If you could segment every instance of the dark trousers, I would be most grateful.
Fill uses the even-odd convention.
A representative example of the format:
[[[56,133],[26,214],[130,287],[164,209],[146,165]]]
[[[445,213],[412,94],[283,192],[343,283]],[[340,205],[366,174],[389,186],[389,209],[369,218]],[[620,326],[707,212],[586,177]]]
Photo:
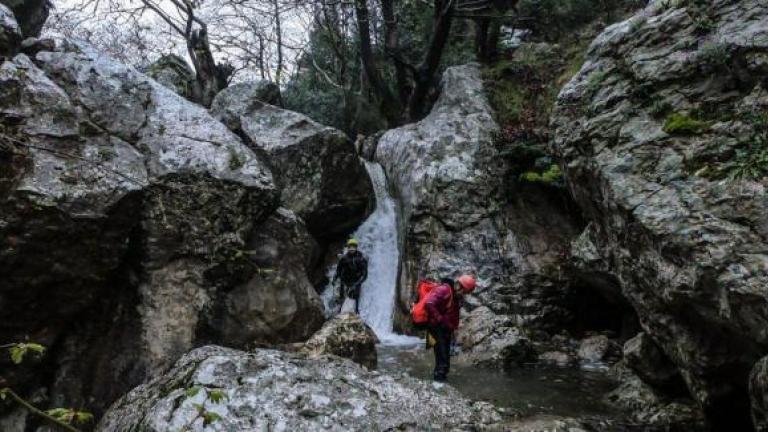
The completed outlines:
[[[433,374],[433,379],[436,381],[445,381],[449,372],[450,366],[450,351],[452,336],[452,332],[443,326],[433,326],[428,329],[430,333],[436,342],[434,346],[435,366]]]
[[[348,284],[350,285],[344,284],[342,286],[342,296],[355,300],[355,312],[359,314],[359,300],[361,285],[362,284],[356,283],[354,284]],[[342,301],[343,304],[343,298]]]

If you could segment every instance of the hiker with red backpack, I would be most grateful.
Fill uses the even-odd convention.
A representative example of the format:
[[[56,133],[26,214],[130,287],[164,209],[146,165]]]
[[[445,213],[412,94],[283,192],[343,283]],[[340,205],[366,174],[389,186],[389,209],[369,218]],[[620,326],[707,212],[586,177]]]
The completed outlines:
[[[426,326],[428,334],[435,340],[434,346],[435,364],[433,375],[434,381],[446,381],[450,366],[450,355],[453,332],[459,327],[459,315],[464,295],[473,291],[476,285],[475,278],[469,275],[463,275],[456,279],[444,279],[439,283],[432,281],[420,281],[418,288],[419,300],[412,309],[412,316],[414,323],[418,326]]]

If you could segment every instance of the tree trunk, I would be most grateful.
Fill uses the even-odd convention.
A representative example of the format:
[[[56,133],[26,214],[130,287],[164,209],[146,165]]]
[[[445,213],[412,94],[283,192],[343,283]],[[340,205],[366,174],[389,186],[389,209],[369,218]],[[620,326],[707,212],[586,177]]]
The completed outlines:
[[[199,103],[206,107],[210,107],[214,97],[221,90],[218,69],[211,52],[206,29],[202,28],[192,32],[188,42],[188,46],[196,72],[197,90],[195,95]]]
[[[360,55],[364,70],[369,83],[374,92],[380,100],[382,113],[386,119],[389,126],[395,126],[400,123],[401,115],[401,109],[395,97],[380,77],[371,44],[370,27],[370,17],[366,0],[355,0],[355,5],[359,34]]]
[[[452,0],[435,0],[435,12],[433,32],[427,52],[423,61],[418,67],[415,76],[415,85],[409,101],[408,114],[409,121],[415,121],[424,117],[427,106],[429,93],[433,88],[436,73],[440,65],[442,55],[449,36],[452,22]]]
[[[273,0],[274,11],[275,27],[276,36],[277,54],[277,66],[275,76],[275,81],[279,86],[280,84],[283,66],[283,57],[282,34],[282,30],[281,15],[278,0]]]
[[[475,21],[475,51],[478,61],[485,63],[488,59],[487,56],[488,46],[488,38],[490,19],[488,18],[480,18]]]
[[[395,70],[395,76],[400,106],[406,106],[408,102],[408,98],[411,90],[409,84],[405,65],[403,64],[400,53],[399,38],[393,3],[393,0],[381,0],[381,8],[384,21],[385,45],[385,49],[388,55],[392,57]]]

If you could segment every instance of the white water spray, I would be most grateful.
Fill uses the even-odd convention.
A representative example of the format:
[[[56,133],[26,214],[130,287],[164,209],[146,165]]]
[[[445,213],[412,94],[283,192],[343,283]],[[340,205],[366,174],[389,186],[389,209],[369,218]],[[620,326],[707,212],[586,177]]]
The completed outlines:
[[[368,278],[361,288],[359,311],[362,318],[374,331],[383,344],[406,344],[419,343],[420,339],[397,334],[393,332],[393,323],[399,259],[395,202],[388,192],[386,178],[383,169],[379,164],[365,161],[365,165],[373,185],[376,201],[376,209],[353,235],[360,243],[359,248],[369,260]],[[321,295],[329,315],[335,313],[335,299],[338,294],[327,288]],[[329,276],[333,276],[336,268],[331,268]]]

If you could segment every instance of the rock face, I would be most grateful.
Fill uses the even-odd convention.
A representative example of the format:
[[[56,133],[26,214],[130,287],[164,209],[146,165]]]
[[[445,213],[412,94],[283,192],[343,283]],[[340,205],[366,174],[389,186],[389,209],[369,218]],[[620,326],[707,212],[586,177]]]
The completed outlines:
[[[646,383],[656,388],[664,390],[668,393],[681,393],[682,379],[676,367],[660,349],[656,343],[646,334],[642,332],[626,342],[623,348],[623,354],[624,360],[628,367]]]
[[[394,195],[400,202],[398,223],[401,254],[398,297],[400,328],[408,329],[408,310],[418,280],[425,277],[440,278],[471,272],[478,277],[478,289],[467,301],[468,309],[485,306],[478,315],[502,326],[489,331],[473,325],[464,332],[462,343],[465,350],[478,350],[472,361],[500,366],[516,364],[507,360],[527,352],[519,327],[540,330],[555,328],[572,319],[566,306],[569,286],[563,276],[564,252],[571,240],[581,229],[577,217],[570,216],[562,191],[545,185],[519,182],[517,175],[510,179],[508,162],[503,156],[495,136],[499,130],[484,92],[479,65],[471,64],[447,69],[443,76],[441,95],[428,116],[419,122],[388,131],[375,142],[368,140],[362,144],[365,153],[375,153],[375,158],[385,169]]]
[[[167,87],[190,101],[194,101],[194,91],[196,80],[195,73],[186,61],[178,55],[171,54],[163,56],[148,67],[146,71],[146,74],[161,84]]]
[[[30,37],[38,37],[49,15],[51,4],[48,0],[1,0],[0,4],[3,4],[13,12],[20,26],[22,33],[25,38]]]
[[[220,113],[229,110],[234,113],[244,113],[251,109],[249,106],[256,102],[260,102],[276,106],[282,106],[280,89],[277,84],[267,81],[253,81],[234,84],[222,90],[213,101],[211,111],[215,113]]]
[[[750,393],[752,418],[755,429],[760,432],[768,430],[768,357],[763,357],[754,367],[750,375],[749,387]]]
[[[356,313],[340,314],[330,320],[304,344],[302,351],[306,352],[311,356],[317,356],[331,354],[350,359],[359,364],[372,370],[377,367],[377,358],[376,345],[378,339],[373,331]]]
[[[502,282],[504,258],[498,253],[505,238],[496,227],[501,211],[499,196],[501,185],[501,168],[493,142],[493,134],[498,128],[484,94],[478,65],[448,68],[444,73],[441,96],[425,120],[388,131],[380,138],[376,147],[376,159],[384,168],[400,206],[401,241],[403,246],[399,299],[402,306],[408,305],[418,277],[430,275],[448,276],[465,271],[476,272],[481,287]]]
[[[34,59],[21,54],[0,63],[0,275],[0,316],[0,343],[32,340],[50,348],[42,362],[11,367],[8,356],[0,356],[0,367],[8,384],[16,388],[43,389],[48,398],[39,405],[82,406],[99,416],[112,401],[132,387],[173,364],[182,354],[206,342],[226,343],[234,347],[305,340],[323,324],[322,306],[307,276],[320,259],[320,250],[299,217],[279,207],[279,193],[267,163],[203,108],[188,101],[144,75],[86,47],[66,41],[52,51],[39,44]]]
[[[324,320],[323,306],[308,276],[319,257],[317,243],[308,233],[304,224],[292,211],[280,209],[263,223],[246,244],[250,264],[255,270],[250,278],[224,294],[222,300],[215,302],[220,306],[213,325],[216,336],[213,340],[226,341],[229,346],[247,346],[254,343],[263,344],[303,341],[319,328]]]
[[[494,314],[489,308],[482,306],[475,309],[463,319],[461,327],[457,334],[457,343],[464,349],[470,351],[468,359],[478,366],[506,368],[510,368],[535,359],[533,349],[529,340],[510,322],[511,318]]]
[[[643,425],[644,430],[658,430],[707,431],[701,411],[689,398],[677,399],[666,397],[646,384],[620,363],[614,370],[620,385],[604,397],[606,402],[627,411],[627,418]]]
[[[368,371],[348,360],[330,356],[312,359],[299,355],[267,350],[259,350],[249,353],[211,346],[192,351],[181,359],[170,371],[154,381],[138,387],[116,402],[97,427],[97,431],[119,432],[136,430],[161,432],[188,427],[202,428],[203,418],[195,405],[203,405],[205,412],[216,413],[221,417],[205,430],[273,430],[280,431],[303,430],[360,431],[379,430],[462,430],[470,427],[476,430],[502,430],[502,418],[489,404],[468,402],[449,386],[434,387],[428,383],[404,376],[397,378]],[[209,396],[213,390],[223,394],[223,400],[216,404]],[[189,388],[200,388],[190,393]]]
[[[276,180],[282,191],[282,200],[285,206],[305,220],[310,233],[321,239],[329,240],[346,235],[362,222],[367,214],[372,188],[369,177],[351,142],[338,130],[318,124],[302,114],[282,109],[260,101],[259,91],[240,91],[239,86],[222,91],[211,106],[213,115],[242,137],[256,151],[263,152],[268,156],[276,176]]]
[[[766,78],[768,71],[768,6],[758,1],[712,1],[703,9],[681,3],[673,6],[659,0],[629,20],[609,27],[592,43],[582,70],[562,89],[553,118],[555,150],[561,160],[572,193],[592,226],[586,237],[598,255],[591,261],[620,283],[621,289],[638,313],[643,328],[679,370],[692,396],[703,406],[709,421],[714,428],[748,430],[749,406],[746,384],[752,365],[767,351],[768,237],[768,198],[763,173],[753,180],[738,167],[749,166],[759,154],[753,143],[765,142]]]

